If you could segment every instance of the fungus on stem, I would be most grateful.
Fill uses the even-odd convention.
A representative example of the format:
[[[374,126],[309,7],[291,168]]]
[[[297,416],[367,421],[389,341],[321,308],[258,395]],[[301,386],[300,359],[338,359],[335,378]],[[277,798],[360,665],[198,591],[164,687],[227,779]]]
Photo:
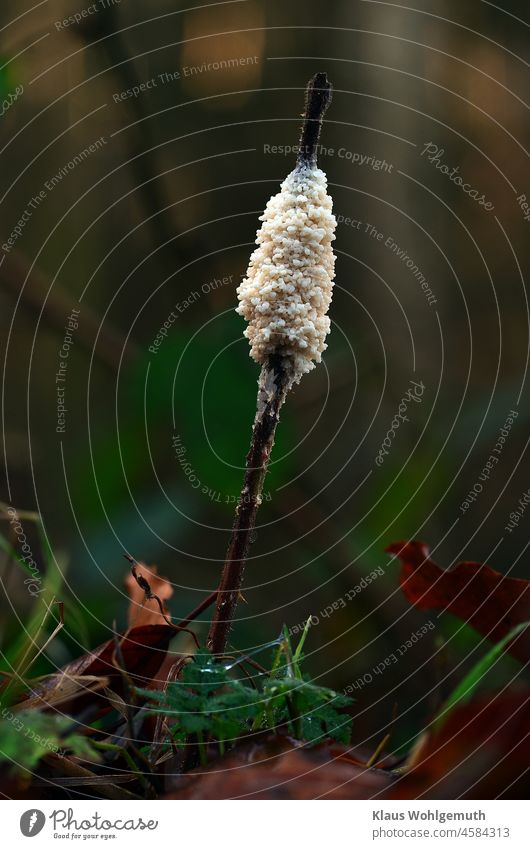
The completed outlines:
[[[331,300],[334,271],[334,257],[331,245],[336,224],[324,174],[316,165],[317,147],[323,117],[331,98],[331,86],[325,74],[319,73],[309,81],[306,91],[306,105],[296,167],[283,182],[279,193],[270,198],[262,218],[263,223],[256,240],[258,246],[252,254],[246,277],[238,288],[239,306],[237,311],[247,319],[248,325],[245,333],[251,344],[250,356],[263,367],[258,382],[257,408],[243,483],[217,596],[215,612],[208,638],[208,646],[217,655],[225,652],[241,589],[244,571],[281,409],[290,388],[321,359],[329,326],[327,312]]]

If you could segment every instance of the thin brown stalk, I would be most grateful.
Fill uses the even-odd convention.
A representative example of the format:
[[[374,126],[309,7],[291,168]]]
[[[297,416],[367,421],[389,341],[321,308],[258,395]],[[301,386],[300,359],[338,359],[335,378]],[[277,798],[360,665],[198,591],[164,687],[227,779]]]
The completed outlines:
[[[263,486],[273,445],[280,412],[291,382],[291,377],[279,357],[273,357],[263,366],[259,381],[256,414],[253,427],[250,448],[247,456],[244,480],[236,511],[232,532],[219,587],[215,612],[208,638],[208,647],[217,655],[225,652],[242,584],[245,566],[258,509],[262,499]]]
[[[262,498],[263,487],[278,424],[280,410],[293,381],[293,375],[288,360],[278,351],[270,356],[267,363],[263,365],[258,384],[257,409],[253,427],[250,448],[247,456],[243,485],[236,509],[236,513],[217,597],[215,613],[208,636],[208,646],[214,654],[221,655],[225,653],[236,609],[240,596],[246,562],[258,511]],[[325,73],[318,73],[309,82],[306,89],[305,111],[298,152],[298,164],[315,165],[317,157],[319,136],[324,115],[331,100],[332,88]]]

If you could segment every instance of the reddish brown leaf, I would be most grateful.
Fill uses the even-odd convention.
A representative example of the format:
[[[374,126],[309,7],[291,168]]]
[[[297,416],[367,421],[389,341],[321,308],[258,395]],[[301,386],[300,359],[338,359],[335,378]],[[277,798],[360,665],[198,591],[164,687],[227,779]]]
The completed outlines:
[[[175,636],[175,631],[170,625],[148,625],[135,628],[118,637],[126,671],[132,677],[148,682],[152,679],[164,660],[170,640]],[[93,651],[70,663],[62,670],[74,674],[119,676],[119,670],[113,661],[116,645],[115,640],[111,639]]]
[[[164,619],[156,599],[146,597],[145,591],[131,571],[125,579],[124,584],[130,599],[128,614],[128,621],[129,627],[138,627],[146,625],[153,625],[164,624]],[[158,571],[156,566],[147,567],[144,563],[140,563],[135,566],[138,575],[148,583],[151,593],[160,599],[164,613],[169,619],[170,613],[165,603],[173,594],[173,588],[167,579],[158,575]]]
[[[426,734],[414,755],[414,763],[408,772],[393,785],[384,798],[454,799],[459,798],[480,799],[511,798],[527,798],[530,757],[530,690],[521,693],[499,694],[488,700],[475,701],[454,710],[438,732]]]
[[[166,798],[177,799],[232,799],[236,798],[257,799],[366,799],[386,789],[394,781],[389,773],[379,769],[369,769],[355,763],[355,759],[346,749],[336,746],[330,747],[324,744],[313,748],[301,747],[289,738],[281,736],[270,736],[264,740],[242,743],[227,755],[207,767],[194,770],[181,779],[181,787]]]
[[[449,569],[443,570],[430,559],[428,546],[419,541],[393,543],[387,548],[387,552],[397,555],[401,561],[400,583],[407,600],[420,609],[435,609],[450,612],[465,621],[494,643],[505,637],[517,625],[530,620],[530,581],[506,577],[488,566],[473,562],[461,562]],[[507,647],[509,652],[523,662],[530,660],[530,628],[525,630]]]
[[[175,634],[175,628],[165,625],[147,625],[133,629],[118,636],[126,672],[137,686],[149,686],[165,659],[170,640]],[[83,676],[105,677],[110,683],[111,689],[115,690],[118,694],[122,694],[122,676],[118,666],[113,661],[116,648],[116,641],[111,639],[94,650],[67,664],[56,674],[49,676],[36,687],[32,689],[31,695],[46,700],[48,693],[53,693],[59,685],[64,683],[64,678]]]

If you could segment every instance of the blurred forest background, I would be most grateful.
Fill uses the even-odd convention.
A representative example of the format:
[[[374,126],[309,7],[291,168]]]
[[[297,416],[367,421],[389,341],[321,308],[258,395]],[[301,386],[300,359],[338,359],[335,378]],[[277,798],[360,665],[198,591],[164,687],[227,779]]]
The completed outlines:
[[[519,197],[528,193],[528,3],[432,0],[413,5],[339,0],[328,4],[253,0],[209,4],[167,1],[3,0],[0,11],[0,192],[0,307],[3,360],[3,501],[21,511],[39,511],[50,549],[47,559],[30,520],[23,527],[43,574],[53,561],[63,574],[66,626],[47,650],[43,672],[98,644],[126,622],[125,552],[160,569],[173,583],[172,615],[183,616],[216,586],[226,549],[255,407],[257,367],[249,358],[243,320],[235,314],[237,284],[245,272],[264,204],[294,164],[300,121],[305,83],[317,71],[326,71],[336,90],[321,138],[320,166],[326,171],[337,217],[337,272],[328,350],[320,366],[293,391],[284,411],[232,641],[242,651],[266,642],[313,614],[317,620],[308,640],[307,670],[325,684],[346,689],[368,672],[374,679],[356,693],[359,728],[369,737],[388,723],[397,702],[396,739],[404,741],[428,713],[440,685],[445,693],[475,657],[479,638],[457,622],[409,609],[397,586],[398,567],[383,551],[395,539],[425,539],[441,566],[473,558],[514,576],[528,577],[528,512],[511,533],[504,529],[530,483],[526,450],[529,419],[526,384],[530,316],[523,278],[530,251],[530,225]],[[35,605],[9,555],[2,561],[2,637],[8,647]],[[411,404],[380,467],[374,461],[412,380],[424,386],[420,402]],[[379,676],[372,671],[430,619],[436,626]],[[435,164],[453,167],[494,206],[488,212]],[[480,479],[511,410],[518,412],[493,469]],[[358,593],[359,581],[379,567],[384,572]],[[431,163],[423,151],[428,142],[444,152]],[[483,491],[466,507],[461,506],[479,480]],[[421,273],[435,296],[430,302],[416,275]],[[5,516],[0,531],[17,547]],[[58,420],[58,397],[64,398],[65,418]],[[508,659],[496,677],[511,674]]]

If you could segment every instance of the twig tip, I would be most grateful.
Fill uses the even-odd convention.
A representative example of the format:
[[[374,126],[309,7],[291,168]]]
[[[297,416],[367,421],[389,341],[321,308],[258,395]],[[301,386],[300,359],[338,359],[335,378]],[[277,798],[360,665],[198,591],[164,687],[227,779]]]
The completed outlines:
[[[299,146],[298,163],[316,164],[318,141],[324,116],[332,98],[332,86],[325,72],[318,72],[307,82],[304,117]]]

